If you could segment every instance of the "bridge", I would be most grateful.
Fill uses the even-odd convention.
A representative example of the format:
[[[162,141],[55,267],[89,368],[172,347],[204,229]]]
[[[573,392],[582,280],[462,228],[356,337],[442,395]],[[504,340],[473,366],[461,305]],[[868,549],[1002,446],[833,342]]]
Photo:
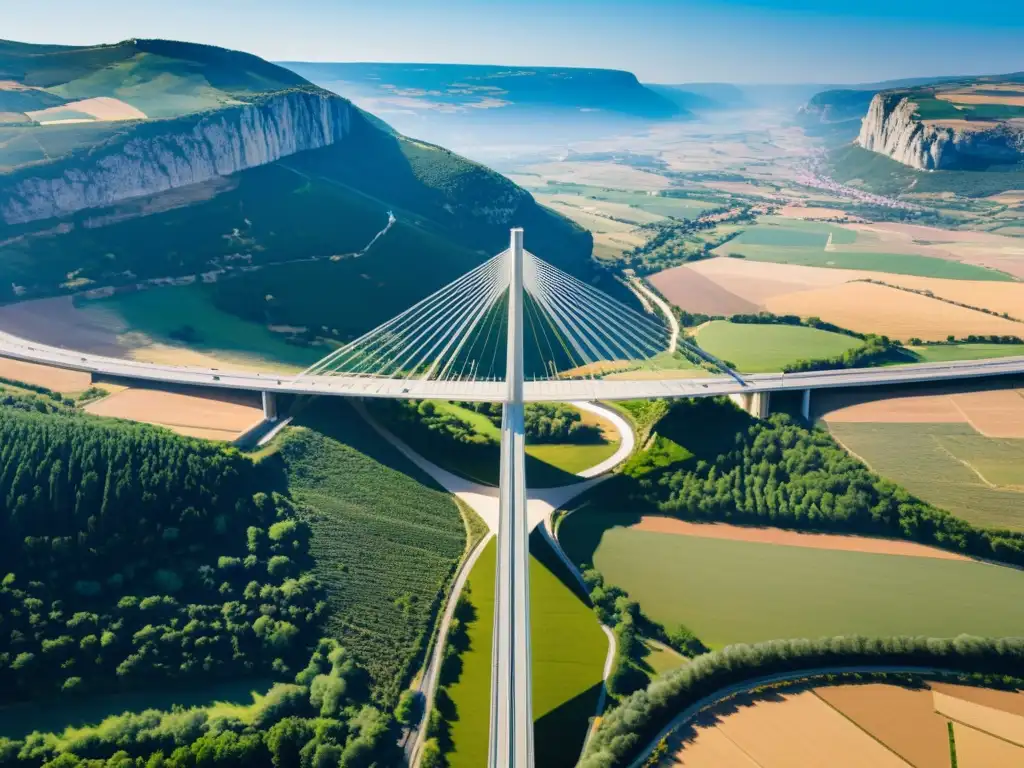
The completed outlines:
[[[808,414],[812,389],[870,386],[939,381],[1024,373],[1024,357],[865,369],[742,376],[715,357],[689,343],[665,325],[540,260],[523,248],[523,230],[514,228],[508,248],[389,321],[336,350],[300,374],[264,373],[154,364],[89,354],[41,344],[0,332],[0,356],[113,377],[159,383],[262,392],[266,420],[277,420],[276,394],[501,402],[504,406],[501,433],[498,548],[492,666],[490,749],[490,768],[533,768],[529,614],[529,567],[524,415],[525,402],[643,399],[728,395],[756,416],[765,416],[772,392],[801,392],[805,418]]]

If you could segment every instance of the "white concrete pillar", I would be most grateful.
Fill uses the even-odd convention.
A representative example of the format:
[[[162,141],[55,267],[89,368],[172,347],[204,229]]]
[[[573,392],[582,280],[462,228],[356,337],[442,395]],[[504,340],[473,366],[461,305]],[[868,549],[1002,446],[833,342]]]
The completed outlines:
[[[770,392],[765,391],[753,393],[751,400],[750,415],[761,420],[767,418],[770,412]]]
[[[277,421],[278,417],[276,398],[276,393],[269,391],[262,391],[262,404],[264,419],[266,421]]]
[[[803,391],[802,396],[801,413],[805,421],[810,421],[810,412],[811,390],[808,388]]]
[[[534,768],[529,590],[529,538],[525,468],[525,442],[523,388],[523,288],[523,234],[521,229],[512,229],[509,256],[510,279],[507,340],[506,399],[504,403],[500,455],[499,511],[492,665],[489,757],[489,768]]]

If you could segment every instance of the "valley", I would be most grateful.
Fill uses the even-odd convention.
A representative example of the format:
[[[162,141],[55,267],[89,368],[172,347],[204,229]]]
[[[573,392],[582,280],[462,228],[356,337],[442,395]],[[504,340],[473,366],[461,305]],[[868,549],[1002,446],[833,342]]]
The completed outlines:
[[[435,768],[488,764],[494,696],[530,690],[523,739],[542,768],[697,765],[983,765],[1019,759],[1024,627],[1015,606],[1024,592],[1024,386],[1020,374],[967,366],[973,361],[1024,359],[1024,171],[1019,163],[1020,75],[833,85],[650,84],[621,69],[288,60],[280,64],[215,46],[135,38],[111,45],[63,46],[0,41],[0,331],[72,355],[72,371],[0,357],[0,668],[0,766]],[[90,373],[88,355],[202,370],[196,387]],[[508,548],[507,514],[524,541]]]

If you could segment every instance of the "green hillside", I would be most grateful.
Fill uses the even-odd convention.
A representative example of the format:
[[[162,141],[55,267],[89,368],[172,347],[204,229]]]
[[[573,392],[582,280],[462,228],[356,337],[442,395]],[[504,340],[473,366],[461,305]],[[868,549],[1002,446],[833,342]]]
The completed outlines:
[[[525,227],[528,249],[584,279],[593,279],[590,235],[558,214],[538,205],[530,194],[496,172],[442,148],[397,134],[383,122],[331,94],[327,100],[344,111],[344,133],[337,142],[226,176],[26,224],[0,224],[0,304],[107,286],[132,286],[148,280],[207,274],[198,296],[210,306],[261,327],[241,336],[257,339],[267,327],[288,328],[281,340],[300,344],[349,339],[398,312],[505,247],[510,226]],[[294,73],[250,55],[207,46],[156,40],[134,40],[107,46],[71,48],[0,42],[0,97],[63,104],[60,120],[96,107],[75,105],[80,99],[115,98],[120,109],[141,110],[148,118],[41,125],[6,111],[0,121],[0,207],[31,205],[31,191],[57,179],[82,178],[117,163],[131,143],[135,154],[141,141],[153,144],[155,153],[175,150],[177,136],[190,134],[217,109],[236,116],[242,104],[262,105],[279,93],[301,91],[323,99],[326,94]],[[160,341],[220,339],[216,330],[186,321],[137,310],[144,297],[132,303],[141,326],[122,316],[128,328]],[[266,357],[281,359],[269,343]],[[108,307],[118,315],[117,296]],[[156,303],[174,306],[174,298]]]

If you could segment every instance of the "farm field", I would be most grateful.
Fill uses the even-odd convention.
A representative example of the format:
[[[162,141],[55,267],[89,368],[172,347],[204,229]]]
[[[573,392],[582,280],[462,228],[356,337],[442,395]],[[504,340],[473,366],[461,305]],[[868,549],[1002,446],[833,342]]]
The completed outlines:
[[[261,399],[257,393],[207,392],[192,390],[169,391],[144,388],[126,388],[85,406],[86,411],[95,415],[125,419],[166,427],[180,434],[207,439],[230,441],[263,418]]]
[[[1024,344],[974,344],[969,343],[952,345],[931,345],[915,347],[908,347],[925,362],[947,362],[963,360],[987,359],[1014,356],[1024,356]]]
[[[0,378],[5,378],[11,380],[44,387],[63,394],[81,392],[89,388],[92,382],[92,375],[86,372],[80,372],[4,358],[0,358]]]
[[[800,768],[825,765],[846,768],[875,765],[897,768],[947,768],[952,764],[949,731],[950,718],[942,711],[942,701],[957,707],[970,707],[971,698],[988,695],[1007,697],[987,712],[990,719],[1006,718],[1024,723],[1024,718],[1005,708],[1007,699],[1024,700],[1021,694],[931,682],[916,688],[880,683],[796,687],[781,693],[741,695],[708,711],[669,740],[671,754],[656,765],[660,768],[683,766],[690,768]],[[957,764],[969,768],[1017,765],[1024,757],[1024,750],[1012,742],[1001,740],[958,720],[953,723]]]
[[[873,393],[826,393],[813,401],[814,410],[837,439],[879,473],[899,483],[919,497],[979,525],[1024,530],[1024,388],[1018,377],[984,388],[964,386],[888,389]]]
[[[602,213],[596,206],[574,205],[562,201],[559,196],[538,195],[538,201],[570,219],[593,235],[594,241],[594,254],[598,259],[616,260],[623,252],[643,245],[650,236],[634,223],[632,216],[629,221],[622,220],[621,213],[614,219],[609,212]]]
[[[707,645],[716,649],[735,642],[754,642],[780,638],[815,637],[846,634],[955,636],[960,633],[1015,636],[1024,633],[1024,617],[1003,608],[1024,597],[1024,571],[975,562],[824,549],[678,535],[674,537],[635,528],[636,517],[624,511],[602,508],[592,496],[593,507],[567,517],[559,529],[559,539],[576,564],[593,563],[607,582],[624,588],[651,618],[671,628],[683,622]]]
[[[1010,275],[983,266],[900,249],[886,249],[884,240],[874,233],[868,224],[859,229],[833,224],[767,216],[716,250],[720,255],[741,254],[747,259],[816,267],[851,269],[927,277],[991,281],[1012,279]]]
[[[859,423],[828,420],[829,430],[846,448],[864,460],[873,470],[905,487],[913,494],[974,524],[991,527],[1024,530],[1024,439],[1006,440],[987,438],[979,434],[966,423]]]
[[[756,324],[738,324],[725,321],[713,321],[701,327],[696,337],[701,347],[722,360],[731,362],[740,371],[750,373],[781,371],[785,365],[801,359],[817,359],[833,357],[861,345],[860,339],[841,334],[800,326]]]
[[[312,530],[311,551],[316,562],[314,572],[328,590],[327,630],[355,655],[371,676],[374,700],[393,707],[402,688],[417,668],[433,625],[438,600],[463,552],[467,535],[458,509],[452,498],[386,442],[345,402],[321,400],[302,414],[278,442],[291,495],[306,509]],[[264,462],[277,462],[277,456],[270,455]]]
[[[587,203],[578,202],[575,204],[597,205],[601,203],[623,207],[637,211],[643,211],[651,216],[636,219],[637,223],[659,220],[664,217],[687,219],[695,218],[705,211],[714,208],[717,204],[697,199],[669,197],[640,191],[635,191],[590,185],[580,185],[567,183],[549,182],[547,184],[525,183],[526,187],[540,196],[555,195],[567,202],[583,200]],[[607,208],[609,212],[617,209]]]
[[[532,648],[531,654],[533,681],[532,702],[535,725],[536,758],[539,768],[570,768],[578,758],[589,719],[595,711],[607,647],[607,641],[592,611],[534,555],[530,567]],[[482,553],[468,579],[471,601],[477,617],[469,626],[469,649],[462,654],[462,672],[457,682],[446,688],[454,704],[456,718],[451,726],[452,751],[447,755],[451,768],[475,768],[486,763],[489,722],[490,662],[494,587],[495,545],[493,540]]]
[[[191,690],[165,690],[158,687],[142,692],[95,695],[72,701],[21,704],[0,708],[0,738],[19,739],[34,731],[62,733],[66,729],[80,729],[98,725],[107,718],[129,712],[138,713],[152,709],[166,711],[176,707],[226,710],[250,705],[272,686],[272,681],[248,679],[217,683]]]
[[[766,309],[777,314],[795,314],[804,317],[815,316],[839,326],[863,333],[877,333],[905,341],[915,338],[931,341],[944,340],[949,334],[959,338],[971,335],[1020,335],[1024,324],[887,286],[863,282],[850,283],[774,297],[765,302]]]
[[[886,274],[881,272],[825,268],[721,257],[695,262],[666,270],[648,278],[669,301],[688,311],[719,315],[767,310],[782,314],[816,315],[829,322],[861,332],[886,334],[903,340],[915,337],[931,341],[943,340],[951,333],[959,339],[970,334],[1024,336],[1024,324],[996,316],[1004,312],[1014,319],[1024,306],[1024,283],[940,279]],[[992,315],[969,307],[988,310]],[[913,292],[929,292],[933,296]]]

